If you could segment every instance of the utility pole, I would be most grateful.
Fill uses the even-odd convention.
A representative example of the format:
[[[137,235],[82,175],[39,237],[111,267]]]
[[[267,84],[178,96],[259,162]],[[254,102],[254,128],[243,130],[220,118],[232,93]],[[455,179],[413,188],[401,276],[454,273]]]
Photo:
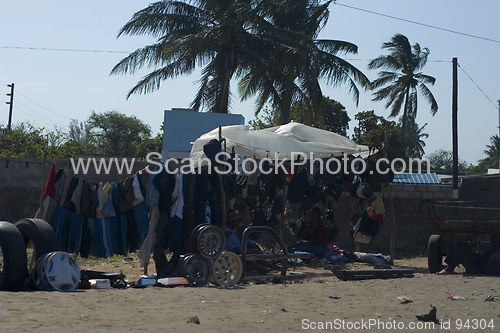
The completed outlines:
[[[5,103],[10,105],[9,108],[9,114],[8,125],[8,129],[11,130],[12,120],[13,107],[14,91],[14,83],[6,85],[11,88],[11,90],[10,94],[7,94],[7,96],[10,96],[10,101]]]
[[[459,196],[458,195],[458,73],[458,61],[455,56],[452,60],[453,67],[452,82],[452,150],[453,148],[452,157],[453,160],[452,165],[452,172],[453,194],[453,200],[458,200]]]

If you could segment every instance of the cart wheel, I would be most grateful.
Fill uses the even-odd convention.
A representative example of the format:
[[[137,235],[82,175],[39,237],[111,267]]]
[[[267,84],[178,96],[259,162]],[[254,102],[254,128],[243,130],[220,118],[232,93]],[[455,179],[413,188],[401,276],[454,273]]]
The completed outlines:
[[[197,234],[197,249],[199,253],[204,257],[210,260],[217,258],[224,250],[225,246],[225,236],[224,232],[220,227],[213,225],[207,225],[200,228]]]
[[[428,268],[430,273],[434,273],[439,272],[442,268],[442,258],[443,254],[442,249],[442,241],[440,235],[431,235],[429,239],[428,246]]]
[[[228,251],[223,251],[221,255],[212,263],[212,279],[217,284],[222,287],[227,288],[231,287],[238,283],[242,275],[243,271],[243,267],[241,259],[236,253]]]
[[[209,282],[211,270],[209,261],[201,255],[196,254],[190,256],[185,260],[183,265],[184,277],[189,281],[192,286],[203,287]]]

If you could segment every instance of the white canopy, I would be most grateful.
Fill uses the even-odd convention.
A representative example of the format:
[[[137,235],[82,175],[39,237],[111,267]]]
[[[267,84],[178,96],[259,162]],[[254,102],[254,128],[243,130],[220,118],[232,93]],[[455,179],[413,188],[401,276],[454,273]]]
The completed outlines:
[[[311,152],[314,158],[329,158],[333,156],[349,155],[349,154],[365,156],[369,154],[369,146],[358,145],[350,139],[335,133],[328,131],[322,130],[299,123],[291,122],[287,124],[262,130],[252,130],[248,126],[244,125],[225,126],[221,127],[221,131],[217,128],[199,137],[193,144],[190,157],[194,159],[204,158],[203,146],[212,139],[219,139],[219,133],[226,142],[226,146],[227,152],[231,152],[233,148],[235,153],[242,157],[254,157],[259,160],[268,157],[274,160],[277,153],[278,160],[296,158],[298,153],[305,153],[309,159]]]

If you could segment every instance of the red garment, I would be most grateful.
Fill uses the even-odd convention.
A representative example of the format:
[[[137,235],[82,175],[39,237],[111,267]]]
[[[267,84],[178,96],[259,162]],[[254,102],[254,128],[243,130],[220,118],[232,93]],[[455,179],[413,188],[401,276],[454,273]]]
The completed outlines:
[[[54,198],[55,192],[55,176],[56,178],[55,164],[52,164],[52,165],[47,181],[44,192],[44,199],[48,196]]]

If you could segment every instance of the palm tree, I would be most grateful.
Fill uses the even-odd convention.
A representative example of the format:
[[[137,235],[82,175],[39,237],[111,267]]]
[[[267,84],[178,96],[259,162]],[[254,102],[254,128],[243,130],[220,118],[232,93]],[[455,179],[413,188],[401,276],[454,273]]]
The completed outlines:
[[[291,105],[297,102],[305,102],[315,111],[321,109],[324,99],[319,81],[324,78],[327,83],[335,85],[346,84],[353,95],[354,101],[359,102],[359,92],[357,82],[363,87],[369,86],[369,80],[363,73],[349,63],[338,56],[338,54],[357,53],[357,46],[348,42],[333,40],[317,39],[318,34],[326,24],[329,14],[328,7],[331,1],[321,4],[317,1],[301,0],[291,0],[283,7],[283,1],[274,1],[267,7],[270,27],[259,25],[263,36],[270,32],[269,39],[275,43],[269,56],[271,60],[266,63],[251,67],[246,75],[240,80],[239,89],[243,100],[257,94],[257,113],[269,102],[278,113],[280,124],[287,123],[290,119]]]
[[[426,145],[424,139],[428,138],[430,135],[424,132],[425,129],[428,124],[426,123],[420,127],[415,121],[415,117],[410,117],[407,121],[407,131],[404,132],[405,137],[404,140],[404,144],[406,147],[407,157],[412,158],[412,157],[421,158],[425,153],[424,149]]]
[[[486,146],[488,148],[483,152],[487,155],[486,156],[485,158],[479,161],[479,164],[485,168],[499,168],[500,164],[500,138],[498,135],[494,135],[490,137],[490,144]]]
[[[174,1],[157,1],[134,14],[131,20],[122,27],[118,35],[138,35],[147,34],[157,38],[156,43],[138,49],[120,61],[112,70],[111,74],[133,74],[144,66],[155,69],[143,77],[128,93],[127,98],[136,93],[148,93],[159,89],[162,81],[192,72],[198,65],[202,66],[202,75],[198,92],[191,105],[197,112],[205,106],[212,112],[227,113],[230,105],[230,80],[244,68],[242,64],[252,57],[260,57],[255,51],[266,47],[266,42],[248,30],[252,20],[258,20],[258,7],[255,1],[221,0],[215,1],[209,0]]]
[[[438,111],[438,105],[433,95],[427,85],[434,85],[435,78],[420,72],[427,62],[427,58],[430,52],[429,48],[421,48],[418,42],[411,46],[406,36],[400,34],[396,34],[391,41],[383,44],[382,48],[390,51],[390,54],[381,56],[371,61],[368,65],[368,69],[377,69],[381,68],[386,69],[379,72],[378,77],[371,85],[371,89],[379,89],[374,94],[373,101],[387,100],[386,108],[391,110],[390,117],[397,117],[403,106],[402,125],[402,133],[403,135],[409,117],[415,118],[417,114],[417,92],[420,91],[430,104],[432,116]]]
[[[426,144],[424,140],[428,138],[430,134],[423,132],[428,124],[429,123],[425,123],[424,125],[420,127],[416,126],[417,130],[415,134],[416,145],[416,149],[415,154],[416,152],[416,157],[421,158],[425,153],[425,149]]]
[[[290,120],[290,106],[294,101],[305,100],[315,106],[323,101],[318,78],[326,78],[328,83],[337,84],[346,83],[357,101],[359,94],[355,82],[367,87],[369,81],[359,70],[337,56],[337,53],[355,53],[357,49],[355,45],[345,42],[314,39],[326,22],[330,1],[320,6],[317,0],[204,0],[180,1],[166,0],[154,3],[136,13],[120,31],[118,36],[148,34],[157,38],[157,43],[138,49],[123,59],[113,68],[111,74],[132,74],[145,66],[155,69],[144,77],[129,91],[127,97],[135,93],[147,93],[157,90],[163,80],[190,73],[199,65],[203,66],[199,89],[191,107],[198,111],[204,107],[213,112],[227,113],[231,102],[230,81],[234,78],[240,78],[240,90],[243,99],[258,94],[257,113],[269,100],[280,115],[281,124]]]

